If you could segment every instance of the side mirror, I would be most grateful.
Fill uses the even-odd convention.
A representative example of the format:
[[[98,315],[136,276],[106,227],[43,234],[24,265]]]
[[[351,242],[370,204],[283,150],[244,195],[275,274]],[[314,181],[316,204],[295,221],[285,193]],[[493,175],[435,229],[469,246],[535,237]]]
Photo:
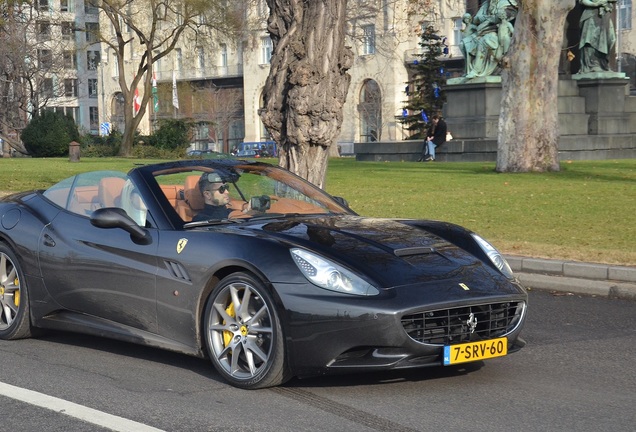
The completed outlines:
[[[129,217],[127,213],[122,208],[108,207],[95,210],[91,215],[90,220],[91,224],[96,227],[109,229],[112,228],[120,228],[130,233],[131,240],[137,244],[146,245],[150,244],[153,240],[148,231],[137,225],[133,219]]]

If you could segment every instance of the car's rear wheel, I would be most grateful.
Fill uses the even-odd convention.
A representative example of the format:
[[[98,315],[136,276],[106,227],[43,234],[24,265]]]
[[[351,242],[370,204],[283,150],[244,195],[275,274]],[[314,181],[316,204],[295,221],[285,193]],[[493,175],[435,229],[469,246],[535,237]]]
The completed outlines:
[[[5,245],[0,245],[0,338],[5,340],[25,338],[31,336],[31,331],[29,311],[29,299],[25,280],[21,269],[17,259],[11,250]]]
[[[279,385],[289,378],[285,358],[285,345],[280,322],[272,297],[260,281],[246,273],[235,273],[221,280],[208,299],[204,317],[206,343],[209,356],[219,373],[234,386],[247,389],[256,389]]]

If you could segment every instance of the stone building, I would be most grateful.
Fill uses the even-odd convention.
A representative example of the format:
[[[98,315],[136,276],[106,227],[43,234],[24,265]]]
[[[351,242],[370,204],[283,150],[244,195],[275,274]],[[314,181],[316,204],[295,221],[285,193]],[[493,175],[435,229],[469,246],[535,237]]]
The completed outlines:
[[[257,0],[249,12],[250,26],[239,39],[230,39],[221,34],[215,35],[210,43],[202,43],[184,36],[169,58],[164,58],[155,65],[154,72],[158,85],[159,104],[156,110],[150,107],[140,127],[142,133],[150,133],[161,119],[176,118],[192,119],[196,124],[192,147],[229,151],[235,144],[245,141],[265,141],[270,139],[257,114],[263,99],[263,88],[269,69],[272,45],[266,30],[268,10],[265,0]],[[423,25],[433,24],[446,39],[448,54],[444,57],[449,77],[461,74],[464,65],[459,46],[462,26],[461,17],[466,11],[474,13],[484,1],[476,0],[431,0],[429,9],[421,7],[428,1],[392,0],[349,0],[348,41],[355,54],[354,64],[349,72],[352,78],[344,111],[344,120],[338,141],[343,153],[353,153],[353,143],[376,141],[402,141],[407,136],[396,118],[401,112],[406,98],[405,87],[408,77],[408,66],[420,54],[419,35]],[[83,130],[98,133],[100,124],[122,129],[123,121],[121,92],[118,87],[116,58],[103,45],[100,51],[90,38],[90,32],[64,32],[69,24],[59,26],[60,37],[74,47],[75,57],[64,51],[63,58],[70,62],[69,75],[64,77],[64,95],[52,101],[53,106],[73,114]],[[615,55],[614,68],[624,71],[631,80],[631,88],[636,88],[636,37],[631,30],[633,13],[631,0],[618,0],[616,12],[619,57]],[[39,7],[61,22],[73,23],[73,28],[92,28],[100,25],[97,9],[91,6],[90,0],[38,0]],[[566,28],[561,73],[565,75],[576,73],[576,17],[572,16]],[[129,52],[124,67],[129,75],[139,53]],[[178,110],[173,103],[173,79],[176,83]],[[568,49],[574,51],[575,59],[572,63],[565,60]],[[101,18],[102,35],[110,31]]]
[[[36,50],[35,56],[41,75],[39,94],[41,101],[45,101],[44,108],[72,115],[81,131],[95,134],[99,133],[99,106],[98,102],[100,51],[100,47],[95,38],[95,33],[98,29],[99,23],[98,9],[92,6],[90,1],[78,0],[37,0],[34,4],[32,12],[34,18],[31,30]]]
[[[164,57],[154,68],[158,84],[159,107],[156,112],[151,109],[142,125],[144,133],[149,133],[160,120],[166,118],[194,119],[196,126],[193,147],[228,151],[238,142],[267,141],[269,137],[257,113],[263,102],[263,88],[269,71],[272,43],[266,30],[266,21],[269,11],[265,0],[258,0],[249,12],[250,29],[237,41],[218,34],[213,43],[201,45],[187,37],[182,39],[169,59]],[[349,0],[348,41],[355,54],[354,66],[348,71],[352,77],[344,113],[344,120],[338,142],[343,152],[353,152],[353,143],[384,140],[398,141],[407,137],[396,118],[401,112],[406,97],[405,88],[408,77],[408,66],[419,54],[419,34],[423,25],[433,24],[446,39],[449,47],[447,58],[457,71],[462,70],[459,47],[461,18],[466,6],[464,0],[434,0],[432,10],[422,10],[417,7],[429,3],[425,0],[414,2],[407,0]],[[115,78],[117,73],[112,54],[105,48],[102,55],[103,92],[100,96],[101,121],[122,128],[121,95]],[[175,108],[172,102],[173,74],[176,82],[179,109]],[[130,53],[130,59],[134,63],[135,53]]]

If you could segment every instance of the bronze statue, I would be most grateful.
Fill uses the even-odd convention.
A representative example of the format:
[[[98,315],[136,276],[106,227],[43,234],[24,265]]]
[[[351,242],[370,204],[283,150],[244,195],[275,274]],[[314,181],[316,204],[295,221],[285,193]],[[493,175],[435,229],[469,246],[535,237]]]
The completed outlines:
[[[463,32],[463,36],[460,47],[465,59],[465,77],[470,78],[493,75],[499,67],[499,63],[510,47],[513,30],[513,22],[516,17],[518,8],[516,0],[490,0],[484,2],[473,18],[468,14],[464,15],[463,20],[466,26]]]
[[[579,46],[580,51],[581,63],[580,73],[597,72],[609,71],[609,54],[616,41],[616,37],[611,17],[611,13],[616,0],[578,0],[584,7],[580,20],[581,34]]]

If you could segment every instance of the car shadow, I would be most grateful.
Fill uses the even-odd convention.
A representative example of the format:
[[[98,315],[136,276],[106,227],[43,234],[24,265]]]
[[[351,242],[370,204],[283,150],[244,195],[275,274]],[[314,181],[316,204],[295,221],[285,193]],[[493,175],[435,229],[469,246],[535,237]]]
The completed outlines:
[[[221,377],[207,358],[200,358],[177,352],[110,339],[75,333],[45,331],[34,339],[61,345],[72,346],[158,363],[175,368],[181,368],[197,374],[216,383],[229,384]],[[484,362],[479,361],[455,366],[438,366],[415,369],[408,369],[366,372],[354,372],[343,374],[312,376],[299,378],[295,377],[280,387],[293,389],[332,387],[342,387],[387,384],[403,382],[422,382],[465,375],[483,368]]]
[[[466,375],[482,368],[484,364],[483,360],[462,365],[450,366],[438,366],[410,369],[380,371],[368,372],[355,372],[344,374],[339,374],[294,378],[283,385],[283,387],[300,388],[340,387],[389,384],[403,382],[422,382]]]
[[[56,331],[45,331],[34,339],[62,345],[73,346],[137,359],[159,363],[176,368],[183,368],[219,383],[227,383],[217,372],[212,364],[207,358],[201,358],[178,352],[111,339],[75,333]]]

